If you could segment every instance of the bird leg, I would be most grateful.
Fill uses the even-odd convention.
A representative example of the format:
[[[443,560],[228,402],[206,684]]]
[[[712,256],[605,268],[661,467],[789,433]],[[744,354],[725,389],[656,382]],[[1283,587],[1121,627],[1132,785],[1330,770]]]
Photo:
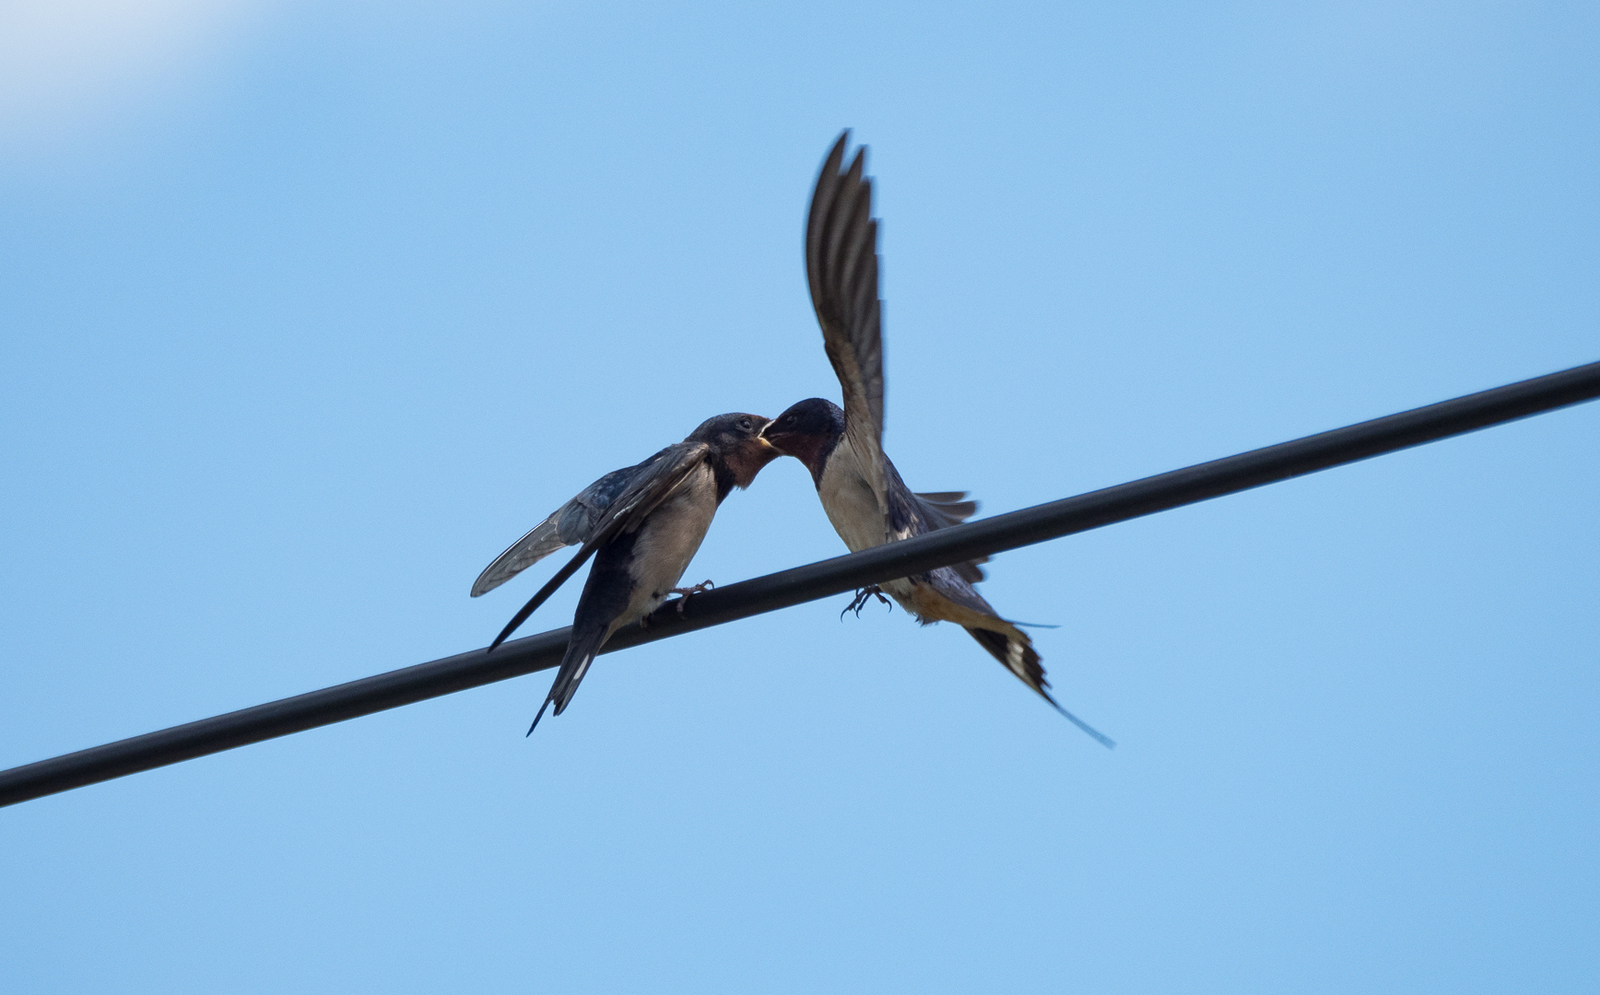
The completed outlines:
[[[841,620],[845,614],[853,610],[858,618],[863,607],[871,597],[875,597],[881,602],[890,607],[891,613],[894,605],[885,597],[878,585],[874,584],[859,590],[851,604],[842,611],[840,616]]]
[[[688,588],[672,588],[669,593],[679,594],[680,598],[675,602],[678,612],[682,613],[689,597],[694,594],[703,593],[716,587],[710,579]]]

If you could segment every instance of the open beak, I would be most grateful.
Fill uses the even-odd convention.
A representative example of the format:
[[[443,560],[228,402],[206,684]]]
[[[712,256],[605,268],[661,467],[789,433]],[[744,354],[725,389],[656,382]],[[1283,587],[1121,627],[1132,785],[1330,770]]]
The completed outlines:
[[[759,454],[765,464],[786,454],[765,437],[765,432],[773,423],[770,419],[759,434],[755,437],[759,445]]]
[[[748,487],[763,467],[779,458],[784,454],[758,433],[754,438],[740,443],[736,450],[731,454],[736,485],[742,488]]]
[[[763,428],[757,437],[764,447],[771,449],[775,455],[787,455],[787,453],[769,439],[766,433],[775,425],[775,420],[770,420]]]

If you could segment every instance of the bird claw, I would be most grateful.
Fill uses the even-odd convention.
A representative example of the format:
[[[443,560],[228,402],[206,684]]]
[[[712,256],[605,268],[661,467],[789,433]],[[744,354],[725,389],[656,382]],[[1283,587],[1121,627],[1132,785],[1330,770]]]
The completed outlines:
[[[855,598],[840,614],[841,621],[844,614],[854,611],[857,617],[869,599],[874,596],[881,602],[888,606],[892,613],[893,603],[885,596],[878,585],[871,585],[857,591]]]
[[[668,592],[680,595],[675,603],[678,612],[682,614],[689,597],[694,594],[702,593],[714,589],[715,585],[711,580],[706,580],[692,587],[684,588],[673,588]]]

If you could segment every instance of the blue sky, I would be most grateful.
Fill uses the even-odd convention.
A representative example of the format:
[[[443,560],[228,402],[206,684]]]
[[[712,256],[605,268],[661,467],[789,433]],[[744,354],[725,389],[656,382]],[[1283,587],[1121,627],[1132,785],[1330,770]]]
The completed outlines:
[[[0,27],[0,385],[0,557],[0,765],[9,766],[486,644],[549,568],[474,601],[469,583],[504,546],[591,480],[681,438],[706,416],[838,394],[804,292],[799,230],[815,169],[841,126],[869,145],[883,227],[888,450],[917,489],[968,488],[998,513],[1600,358],[1600,14],[1585,4],[888,5],[393,4],[81,0],[16,6]],[[521,738],[550,678],[538,675],[0,810],[6,917],[0,957],[18,991],[1425,991],[1586,990],[1600,967],[1600,652],[1600,407],[1589,405],[999,557],[984,591],[1006,615],[1060,625],[1036,638],[1061,700],[1121,743],[1108,753],[1061,720],[957,631],[870,609],[841,623],[838,598],[601,658],[567,713]],[[799,464],[782,460],[726,503],[687,579],[729,582],[841,552]],[[526,629],[566,625],[580,585],[571,583]]]

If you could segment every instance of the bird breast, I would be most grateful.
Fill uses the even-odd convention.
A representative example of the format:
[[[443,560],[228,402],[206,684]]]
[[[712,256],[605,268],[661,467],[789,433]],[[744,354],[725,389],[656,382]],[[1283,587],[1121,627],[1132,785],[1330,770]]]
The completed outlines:
[[[842,437],[829,456],[818,484],[819,497],[828,518],[849,549],[854,552],[880,545],[886,541],[886,517],[878,499],[861,467],[847,437]]]
[[[830,521],[852,553],[889,542],[888,517],[849,443],[848,437],[842,437],[829,457],[818,485],[819,498]],[[917,602],[922,593],[917,582],[909,578],[898,578],[880,583],[881,590],[891,596],[906,610],[927,618]]]
[[[653,611],[677,585],[708,531],[717,507],[716,481],[712,470],[704,462],[693,470],[671,496],[651,512],[639,529],[629,570],[634,586],[627,611],[613,623],[613,629],[636,621]]]

